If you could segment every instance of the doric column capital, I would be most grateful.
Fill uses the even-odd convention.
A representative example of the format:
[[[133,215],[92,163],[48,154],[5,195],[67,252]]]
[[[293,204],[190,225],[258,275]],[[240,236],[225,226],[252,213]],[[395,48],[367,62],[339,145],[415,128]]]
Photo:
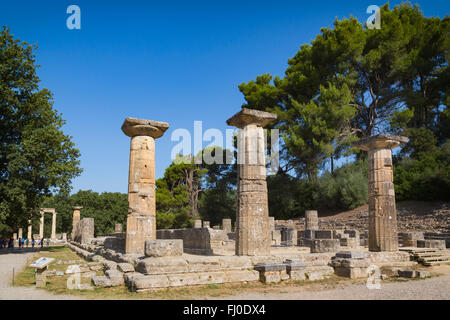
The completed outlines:
[[[260,127],[264,127],[272,122],[277,119],[277,115],[268,112],[246,108],[242,108],[242,110],[237,113],[225,122],[229,125],[240,128],[253,124]]]
[[[353,143],[353,146],[357,147],[363,150],[368,151],[376,149],[392,149],[400,145],[408,142],[410,140],[406,137],[387,134],[380,134],[378,135],[369,137],[361,139]]]
[[[149,136],[155,138],[155,139],[161,137],[164,133],[169,127],[169,123],[164,122],[132,118],[128,117],[130,118],[126,118],[121,128],[124,133],[129,137],[142,136]]]

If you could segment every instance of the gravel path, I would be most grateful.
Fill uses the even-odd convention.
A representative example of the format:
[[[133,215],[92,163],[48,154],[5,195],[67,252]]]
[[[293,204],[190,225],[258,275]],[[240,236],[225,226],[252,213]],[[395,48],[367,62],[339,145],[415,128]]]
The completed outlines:
[[[405,282],[382,282],[379,290],[374,289],[370,290],[363,284],[353,284],[345,285],[340,288],[317,291],[310,291],[298,289],[292,289],[288,292],[278,293],[244,293],[225,297],[222,299],[240,300],[261,299],[274,300],[272,299],[281,300],[398,300],[450,300],[450,276],[445,276],[433,277],[428,279],[412,280]]]
[[[19,273],[26,264],[28,259],[30,259],[30,263],[33,255],[37,250],[29,248],[31,249],[16,249],[13,251],[9,250],[7,254],[3,249],[0,252],[0,300],[19,300],[23,299],[28,300],[65,300],[82,299],[82,297],[71,296],[67,295],[54,295],[42,289],[37,289],[33,287],[11,287],[10,284],[12,280],[13,269],[16,274]]]

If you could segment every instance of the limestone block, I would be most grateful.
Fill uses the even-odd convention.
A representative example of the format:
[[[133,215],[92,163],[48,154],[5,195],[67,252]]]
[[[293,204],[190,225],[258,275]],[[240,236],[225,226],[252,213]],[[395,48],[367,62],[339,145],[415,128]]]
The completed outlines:
[[[134,278],[133,286],[135,290],[140,291],[147,289],[160,288],[170,287],[169,286],[169,280],[167,276],[165,275],[146,275],[148,276],[138,277]]]
[[[107,278],[111,281],[111,286],[119,286],[123,284],[124,284],[124,282],[123,273],[117,270],[110,270],[112,269],[105,271],[105,274]]]
[[[306,277],[305,270],[291,270],[289,273],[290,279],[293,280],[306,280]]]
[[[121,272],[127,273],[136,271],[135,270],[133,265],[129,263],[118,263],[117,265],[117,269]]]
[[[99,271],[103,269],[103,265],[98,263],[90,263],[89,265],[89,269],[92,271]]]
[[[286,265],[282,263],[266,262],[262,262],[264,263],[259,263],[254,266],[255,270],[259,271],[260,275],[260,281],[264,283],[269,283],[278,282],[289,277],[286,272]]]
[[[107,260],[106,259],[103,263],[103,268],[104,266],[105,271],[108,270],[116,270],[117,268],[117,263],[113,261]]]
[[[194,228],[202,228],[202,220],[196,219],[198,220],[194,220]]]
[[[398,236],[400,241],[403,245],[405,247],[417,247],[417,240],[424,240],[424,233],[422,232],[402,232],[404,233],[399,233]]]
[[[174,239],[172,240],[149,240],[145,241],[145,255],[148,257],[155,257],[176,256],[181,256],[183,253],[183,240],[179,239]]]
[[[420,248],[432,248],[444,250],[446,249],[446,244],[445,240],[417,240],[417,247]]]
[[[314,239],[333,239],[334,231],[330,230],[315,230],[314,233]]]
[[[66,274],[70,274],[79,273],[81,272],[80,267],[80,265],[69,265],[66,270],[65,273]]]
[[[45,288],[46,286],[47,271],[47,267],[40,269],[35,269],[35,279],[36,287],[41,288]]]
[[[227,233],[233,232],[232,231],[232,223],[231,219],[222,219],[222,229]]]
[[[323,280],[324,278],[324,277],[323,273],[319,271],[314,271],[316,272],[311,272],[307,273],[307,276],[308,280],[312,281],[319,280]]]
[[[108,277],[104,276],[96,276],[92,277],[91,281],[94,286],[101,287],[110,287],[112,286],[112,282]]]
[[[118,223],[119,224],[115,224],[115,233],[122,233],[122,224]]]
[[[219,260],[212,257],[203,257],[193,256],[195,257],[190,257],[186,259],[186,260],[188,264],[188,272],[200,272],[217,270],[221,268],[220,262]]]
[[[258,271],[254,270],[226,270],[225,272],[225,276],[226,282],[234,283],[237,282],[248,282],[255,281],[259,280],[260,275]]]
[[[339,258],[352,259],[365,259],[367,255],[366,252],[362,251],[340,251],[336,253],[335,257]]]
[[[185,259],[176,257],[169,258],[146,258],[139,261],[136,266],[136,271],[148,275],[162,274],[175,273],[188,272],[188,264]]]
[[[340,249],[340,240],[338,239],[315,239],[311,241],[310,245],[311,253],[334,252],[339,251]]]

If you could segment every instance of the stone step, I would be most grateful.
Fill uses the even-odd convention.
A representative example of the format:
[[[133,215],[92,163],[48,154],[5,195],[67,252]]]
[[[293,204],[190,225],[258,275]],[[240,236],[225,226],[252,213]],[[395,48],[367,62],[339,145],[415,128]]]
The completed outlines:
[[[425,248],[407,247],[402,247],[404,248],[399,248],[399,251],[405,251],[414,254],[419,253],[436,252],[441,251],[443,250],[432,248]]]
[[[414,254],[414,258],[424,258],[428,257],[443,256],[450,256],[450,254],[445,252],[432,252],[428,253],[429,252],[425,253],[420,253]]]
[[[450,261],[450,256],[441,256],[439,257],[434,257],[422,258],[418,259],[418,261],[423,262],[441,261]]]
[[[422,264],[425,266],[432,266],[439,265],[450,264],[450,260],[446,261],[441,261],[425,262]]]

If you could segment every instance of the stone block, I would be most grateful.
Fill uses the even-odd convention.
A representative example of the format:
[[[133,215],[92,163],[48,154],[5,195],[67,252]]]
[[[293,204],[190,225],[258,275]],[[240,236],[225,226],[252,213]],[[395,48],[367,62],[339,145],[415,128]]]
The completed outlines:
[[[307,273],[307,276],[308,280],[312,281],[319,280],[323,280],[324,278],[324,276],[322,272],[318,271],[313,271],[315,272],[311,272]]]
[[[135,268],[137,272],[139,272],[148,275],[175,273],[188,272],[188,264],[185,259],[180,258],[176,257],[170,258],[147,258],[142,260],[138,262]]]
[[[312,253],[335,252],[340,250],[340,240],[338,239],[315,239],[311,241],[310,245],[311,253]]]
[[[139,277],[135,278],[133,286],[136,291],[143,291],[147,289],[160,288],[161,288],[169,287],[169,280],[167,276],[165,275],[146,275],[148,276]]]
[[[333,233],[335,233],[331,230],[315,230],[314,233],[314,239],[333,239]]]
[[[117,265],[117,269],[121,272],[125,273],[134,272],[134,266],[132,264],[128,263],[118,263]]]
[[[445,240],[417,240],[417,247],[420,248],[432,248],[444,250],[446,249],[446,244]]]
[[[117,268],[117,263],[113,261],[107,260],[106,259],[103,263],[103,268],[104,266],[105,271],[108,270],[116,270]]]
[[[254,267],[254,269],[260,272],[266,272],[279,271],[286,270],[286,265],[282,263],[272,262],[260,262],[262,263],[257,263]]]
[[[362,251],[340,251],[336,253],[335,257],[339,258],[354,259],[365,259],[367,255],[366,256],[366,252]]]
[[[303,281],[301,280],[306,280],[306,275],[305,270],[291,270],[288,272],[291,280],[298,280]]]
[[[93,277],[92,277],[91,281],[94,286],[101,287],[110,287],[112,286],[112,282],[111,281],[108,277],[104,276],[95,276]]]
[[[416,270],[416,277],[423,278],[429,277],[430,276],[430,272],[428,271],[420,270]]]
[[[399,277],[410,278],[415,278],[416,276],[416,270],[398,270],[398,275]]]
[[[181,256],[183,253],[183,240],[179,239],[174,239],[172,240],[149,240],[145,241],[145,255],[148,257],[156,257],[177,256]]]
[[[111,282],[111,286],[119,286],[123,284],[124,284],[124,282],[123,273],[117,270],[107,270],[106,272],[105,270],[105,275]]]

